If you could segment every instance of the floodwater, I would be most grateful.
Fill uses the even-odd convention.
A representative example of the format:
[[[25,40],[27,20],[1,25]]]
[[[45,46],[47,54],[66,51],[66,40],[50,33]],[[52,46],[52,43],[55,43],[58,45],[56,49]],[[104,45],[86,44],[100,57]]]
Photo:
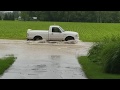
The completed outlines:
[[[0,39],[0,57],[4,57],[6,55],[10,54],[14,54],[14,56],[18,58],[16,60],[13,64],[9,69],[5,71],[5,72],[1,77],[0,75],[0,79],[87,79],[81,67],[78,62],[77,57],[82,55],[82,56],[86,55],[88,51],[92,45],[92,43],[86,42],[79,42],[75,44],[70,44],[62,42],[56,43],[53,42],[41,43],[39,41],[35,41],[17,40],[4,40]]]

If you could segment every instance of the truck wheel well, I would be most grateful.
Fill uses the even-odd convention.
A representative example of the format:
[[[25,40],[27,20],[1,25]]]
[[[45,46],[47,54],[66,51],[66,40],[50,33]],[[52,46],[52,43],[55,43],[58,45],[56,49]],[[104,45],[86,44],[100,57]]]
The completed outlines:
[[[40,36],[36,36],[32,39],[37,40],[41,40],[44,39]]]
[[[72,36],[67,36],[65,39],[65,41],[72,40],[74,40],[74,37]]]

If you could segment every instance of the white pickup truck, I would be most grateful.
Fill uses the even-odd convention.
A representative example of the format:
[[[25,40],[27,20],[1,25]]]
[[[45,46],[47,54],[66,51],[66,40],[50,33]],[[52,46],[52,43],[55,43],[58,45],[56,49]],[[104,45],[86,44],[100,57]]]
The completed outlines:
[[[36,30],[28,29],[27,32],[27,40],[42,40],[42,39],[54,41],[54,40],[58,41],[59,40],[63,41],[74,40],[79,40],[79,34],[77,32],[69,31],[63,31],[65,30],[60,27],[61,26],[55,25],[51,25],[49,28],[49,30]]]

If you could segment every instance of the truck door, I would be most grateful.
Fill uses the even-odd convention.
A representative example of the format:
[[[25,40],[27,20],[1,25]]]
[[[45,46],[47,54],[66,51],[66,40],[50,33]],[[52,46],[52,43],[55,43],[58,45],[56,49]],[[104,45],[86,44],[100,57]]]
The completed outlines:
[[[57,27],[52,27],[52,32],[49,33],[49,40],[63,40],[63,34],[61,30]]]

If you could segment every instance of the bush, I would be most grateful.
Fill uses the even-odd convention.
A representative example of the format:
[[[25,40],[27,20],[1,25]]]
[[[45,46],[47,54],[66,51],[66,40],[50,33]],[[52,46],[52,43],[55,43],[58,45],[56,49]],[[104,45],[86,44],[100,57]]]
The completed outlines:
[[[88,58],[92,61],[98,64],[103,66],[104,71],[108,73],[119,73],[120,75],[120,37],[114,36],[111,37],[113,38],[106,38],[101,42],[94,44],[94,45],[89,52]]]
[[[105,72],[110,73],[119,73],[120,75],[120,41],[119,43],[117,42],[112,44],[111,43],[111,48],[108,48],[109,52],[105,54],[107,56],[104,56],[106,60],[105,65],[105,69],[104,67],[105,71]]]
[[[98,42],[100,43],[95,43],[91,48],[89,51],[88,56],[91,61],[97,63],[98,64],[102,64],[101,59],[100,53],[101,53],[103,47],[103,43]]]

